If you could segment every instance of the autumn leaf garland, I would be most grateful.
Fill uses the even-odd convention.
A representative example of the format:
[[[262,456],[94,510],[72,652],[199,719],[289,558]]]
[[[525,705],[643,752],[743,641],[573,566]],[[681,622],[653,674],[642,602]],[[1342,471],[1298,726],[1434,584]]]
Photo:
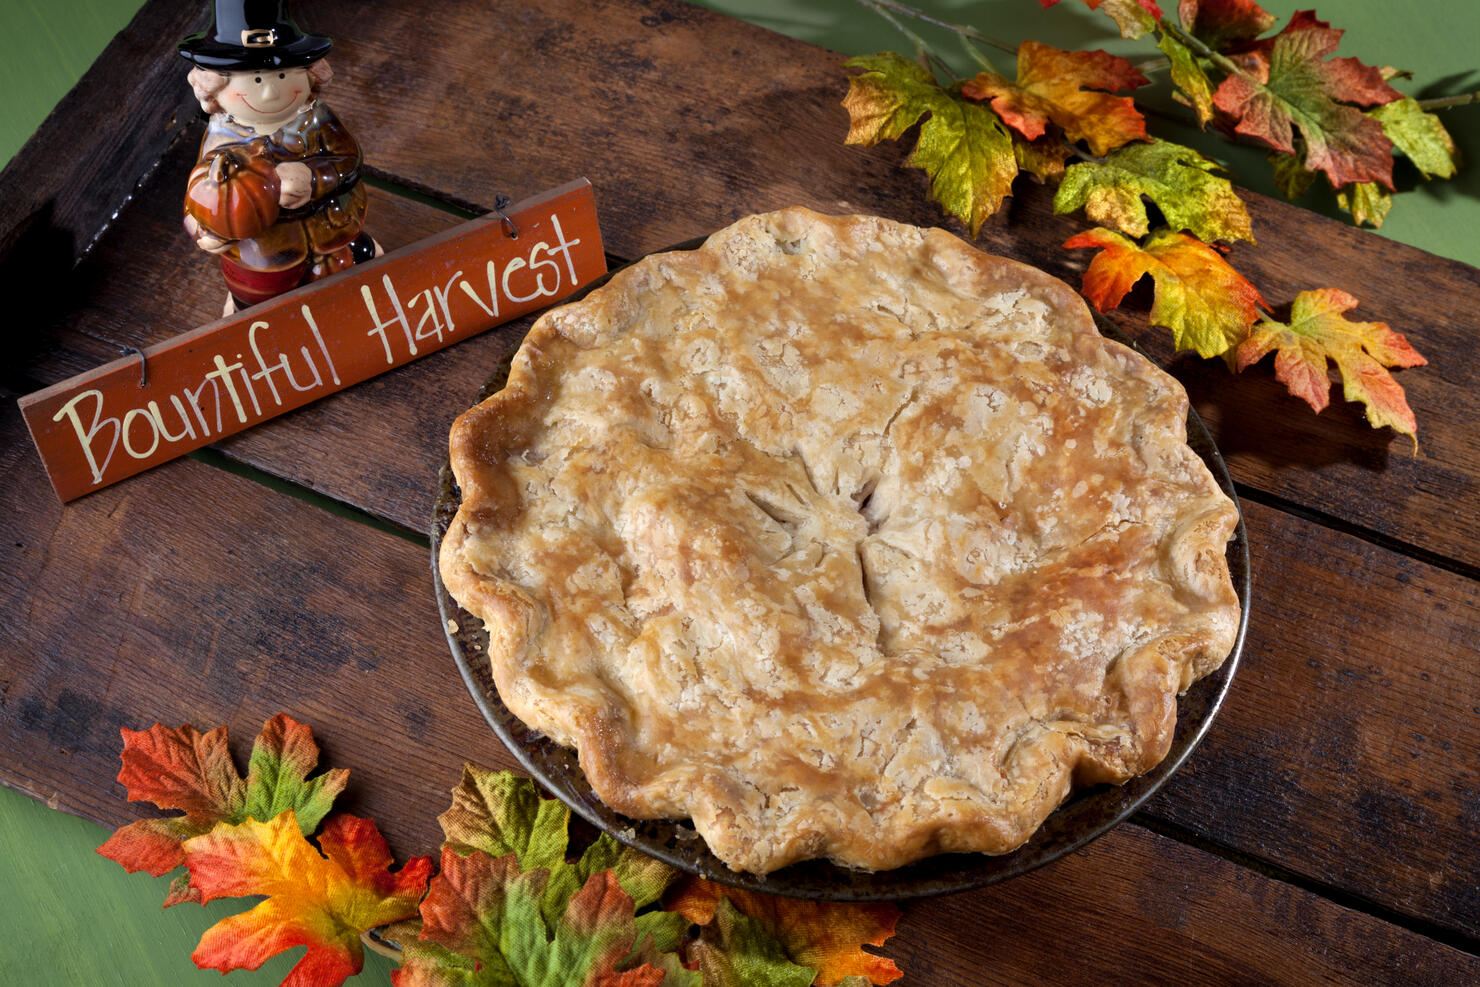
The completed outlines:
[[[308,947],[283,983],[288,987],[333,987],[362,969],[364,944],[372,935],[396,945],[402,965],[391,974],[397,987],[747,987],[855,987],[891,983],[902,975],[893,962],[862,947],[882,945],[892,934],[900,912],[893,906],[806,902],[736,891],[681,873],[603,833],[577,854],[569,842],[570,811],[558,801],[542,798],[530,780],[468,766],[440,823],[445,837],[436,874],[430,856],[415,857],[398,869],[373,822],[329,810],[348,777],[339,768],[311,778],[319,753],[309,728],[281,714],[268,721],[254,744],[248,776],[241,778],[227,751],[224,727],[203,734],[190,726],[124,732],[122,781],[131,800],[147,800],[185,815],[141,820],[120,828],[98,851],[128,868],[159,876],[184,865],[164,904],[252,896],[263,901],[208,928],[192,957],[200,968],[253,970],[285,949]]]
[[[915,34],[916,60],[889,51],[850,60],[848,144],[865,145],[903,138],[918,123],[917,143],[907,163],[930,176],[932,197],[975,236],[1008,197],[1021,171],[1057,185],[1053,209],[1062,215],[1081,211],[1099,227],[1069,239],[1066,248],[1099,248],[1085,272],[1083,291],[1100,312],[1115,308],[1143,275],[1155,284],[1150,321],[1171,331],[1176,349],[1223,357],[1238,370],[1274,351],[1277,378],[1318,412],[1329,402],[1328,360],[1348,397],[1366,404],[1369,422],[1416,438],[1416,423],[1402,390],[1385,368],[1421,365],[1423,358],[1409,345],[1350,349],[1347,333],[1315,329],[1304,313],[1315,299],[1351,298],[1330,288],[1300,294],[1287,324],[1277,322],[1257,288],[1230,266],[1220,245],[1256,240],[1247,210],[1218,165],[1190,148],[1153,137],[1130,94],[1148,82],[1139,65],[1102,51],[1063,51],[1031,40],[1011,47],[965,27],[935,21],[959,34],[980,69],[971,78],[956,78],[944,60]],[[1153,0],[1083,0],[1089,8],[1109,15],[1126,39],[1154,35],[1176,97],[1192,108],[1199,122],[1267,147],[1278,185],[1293,198],[1323,177],[1356,222],[1380,225],[1392,205],[1394,155],[1404,155],[1426,179],[1455,174],[1455,144],[1436,116],[1389,84],[1394,73],[1336,54],[1342,32],[1304,10],[1271,36],[1276,19],[1252,0],[1180,0],[1173,19]],[[1011,49],[1017,62],[1013,79],[997,71],[974,41]],[[925,16],[897,0],[860,0],[897,23],[895,15]],[[1281,344],[1271,342],[1274,325],[1287,325]],[[1302,372],[1292,370],[1297,351]]]

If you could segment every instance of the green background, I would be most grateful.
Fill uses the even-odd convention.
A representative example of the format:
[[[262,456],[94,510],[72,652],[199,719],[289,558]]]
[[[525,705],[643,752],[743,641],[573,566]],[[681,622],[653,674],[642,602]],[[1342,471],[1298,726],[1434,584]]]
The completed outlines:
[[[196,970],[188,956],[205,928],[249,903],[230,901],[160,910],[168,879],[129,874],[92,852],[108,831],[0,787],[0,983],[103,985],[222,983],[218,973]],[[10,159],[140,5],[136,0],[0,0],[0,162]],[[1480,90],[1480,4],[1470,0],[1350,0],[1317,11],[1347,31],[1339,54],[1412,71],[1413,78],[1396,83],[1403,92],[1422,98]],[[1156,54],[1149,43],[1119,41],[1109,20],[1070,0],[1045,13],[1035,0],[917,0],[915,5],[1009,41],[1038,40],[1061,47],[1103,47],[1139,60]],[[1425,183],[1401,169],[1398,184],[1412,188],[1398,197],[1381,235],[1480,266],[1480,168],[1463,170],[1454,181]],[[895,30],[850,0],[705,0],[705,5],[838,51],[859,54],[886,49],[909,50]],[[1241,185],[1273,195],[1261,153],[1152,121],[1159,135],[1196,145],[1231,167]],[[1469,160],[1480,158],[1480,105],[1446,110],[1442,118]],[[301,951],[294,951],[254,972],[232,972],[227,984],[278,984]],[[372,954],[356,984],[388,984],[392,964]],[[954,40],[938,31],[921,30],[965,74],[969,68]],[[1332,195],[1320,189],[1300,203],[1337,216]],[[1264,3],[1283,23],[1298,3]],[[1010,75],[1010,58],[989,52],[999,70]]]

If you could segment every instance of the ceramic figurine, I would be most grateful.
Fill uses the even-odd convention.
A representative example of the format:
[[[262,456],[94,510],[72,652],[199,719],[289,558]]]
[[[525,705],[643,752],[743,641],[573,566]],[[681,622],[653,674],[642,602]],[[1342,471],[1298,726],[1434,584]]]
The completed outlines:
[[[179,42],[179,53],[194,64],[188,76],[199,103],[210,117],[197,162],[187,181],[184,227],[200,248],[218,256],[229,291],[225,314],[265,300],[375,255],[379,249],[363,228],[368,196],[360,180],[361,153],[357,142],[318,95],[332,75],[325,59],[331,39],[303,33],[287,14],[283,0],[216,0],[213,27]]]

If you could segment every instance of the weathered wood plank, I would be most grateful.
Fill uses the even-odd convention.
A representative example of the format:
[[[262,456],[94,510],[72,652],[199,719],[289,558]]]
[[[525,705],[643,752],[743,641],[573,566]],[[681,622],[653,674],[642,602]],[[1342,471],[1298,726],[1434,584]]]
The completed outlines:
[[[88,247],[198,110],[188,88],[180,88],[181,62],[168,56],[162,41],[181,37],[198,26],[206,10],[193,4],[152,3],[146,4],[113,40],[76,86],[66,95],[0,175],[0,282],[8,296],[23,302],[34,293],[35,283],[26,279],[26,273],[66,270]]]
[[[228,725],[240,761],[261,721],[282,710],[312,725],[323,747],[322,764],[351,768],[353,779],[340,807],[374,817],[399,857],[428,852],[441,840],[434,817],[445,808],[464,759],[497,769],[514,767],[465,692],[441,636],[423,550],[187,458],[61,509],[45,488],[10,406],[0,413],[0,468],[22,481],[0,489],[0,508],[14,525],[0,548],[0,606],[27,619],[0,625],[6,715],[0,723],[0,780],[65,809],[114,826],[155,811],[126,803],[116,782],[120,728],[192,722],[200,728]],[[1461,982],[1480,975],[1480,960],[1131,824],[1050,868],[990,889],[911,905],[888,951],[921,983],[1027,982],[1050,974],[1055,982],[1078,982],[1134,969],[1149,982],[1182,982],[1208,975],[1280,983],[1410,976],[1433,982]],[[1074,928],[1077,948],[1066,950],[1046,940]]]
[[[327,95],[364,141],[370,166],[458,199],[489,204],[497,191],[517,197],[580,174],[594,180],[609,249],[628,257],[714,229],[746,213],[802,202],[829,211],[862,210],[920,223],[940,222],[919,174],[903,168],[904,147],[844,148],[841,59],[831,53],[674,0],[549,3],[494,10],[477,3],[445,4],[434,19],[399,4],[303,3],[299,18],[337,37],[337,77]],[[1309,286],[1345,287],[1363,299],[1358,318],[1386,320],[1407,334],[1433,363],[1400,375],[1419,417],[1422,448],[1414,457],[1403,439],[1369,430],[1356,407],[1339,401],[1318,418],[1282,391],[1266,365],[1234,378],[1215,362],[1174,360],[1240,481],[1476,570],[1480,568],[1480,517],[1453,512],[1453,503],[1480,497],[1480,448],[1470,441],[1468,423],[1480,414],[1480,369],[1468,358],[1471,327],[1480,320],[1480,273],[1272,200],[1251,198],[1260,246],[1239,245],[1232,257],[1278,306]],[[172,228],[155,238],[120,223],[110,261],[78,279],[81,299],[73,319],[128,336],[130,318],[179,319],[181,311],[147,314],[162,299],[172,308],[203,278],[193,251]],[[984,246],[1037,264],[1076,283],[1087,256],[1058,248],[1081,221],[1053,215],[1047,192],[1024,182],[1006,215],[979,237]],[[161,200],[133,209],[178,221],[177,186],[160,177],[140,196]],[[1147,348],[1161,359],[1170,356],[1161,334],[1149,334]],[[1115,318],[1134,332],[1145,319],[1133,311]],[[40,376],[49,383],[67,367],[59,360]]]
[[[1480,583],[1258,505],[1245,504],[1256,583],[1246,650],[1225,706],[1201,748],[1144,811],[1217,843],[1480,941],[1480,844],[1480,681],[1474,673],[1475,642],[1480,639]]]
[[[1439,984],[1468,982],[1480,974],[1480,959],[1237,866],[1129,824],[1043,870],[985,890],[910,904],[887,950],[907,973],[904,983],[964,985],[1133,983],[1142,984],[1264,984],[1275,985],[1407,983]]]
[[[231,726],[236,748],[244,752],[263,720],[281,710],[314,726],[326,743],[326,760],[354,771],[348,807],[373,815],[402,854],[437,845],[436,818],[465,758],[501,768],[515,763],[485,724],[456,671],[442,632],[424,548],[187,458],[62,508],[49,491],[11,400],[0,413],[0,468],[10,480],[0,491],[7,530],[0,551],[0,654],[5,654],[0,732],[0,780],[63,809],[111,824],[134,814],[116,783],[121,727],[144,729],[153,723]]]

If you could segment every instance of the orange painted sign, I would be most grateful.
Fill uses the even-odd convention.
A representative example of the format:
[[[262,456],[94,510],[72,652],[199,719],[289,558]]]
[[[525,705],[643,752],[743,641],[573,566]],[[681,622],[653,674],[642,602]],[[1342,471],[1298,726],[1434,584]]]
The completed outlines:
[[[143,357],[127,357],[20,399],[20,408],[57,494],[66,502],[552,303],[605,273],[606,266],[591,186],[582,179],[513,206],[504,213],[475,220],[144,350]]]

